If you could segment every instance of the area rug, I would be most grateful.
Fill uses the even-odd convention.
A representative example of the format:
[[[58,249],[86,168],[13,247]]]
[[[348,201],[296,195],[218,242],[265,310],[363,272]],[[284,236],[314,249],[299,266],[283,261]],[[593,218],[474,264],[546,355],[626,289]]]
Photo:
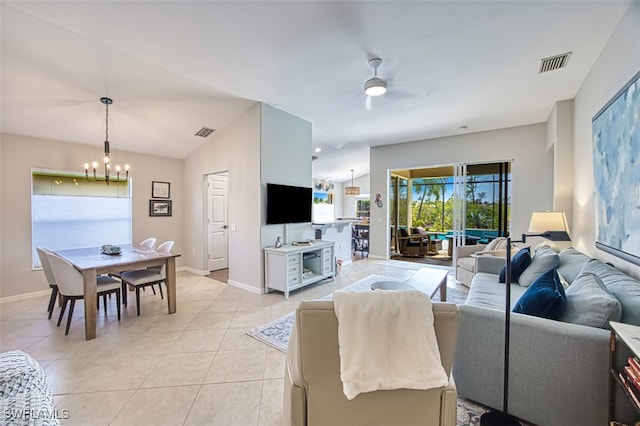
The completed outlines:
[[[293,325],[295,312],[292,312],[259,327],[254,328],[248,331],[247,334],[285,353]],[[382,281],[404,281],[397,278],[372,274],[340,290],[349,291],[370,291],[371,284]],[[447,287],[447,302],[461,304],[465,301],[467,293],[461,290],[455,288]],[[440,300],[439,289],[433,297],[434,302]],[[331,299],[333,295],[328,295],[322,299]]]

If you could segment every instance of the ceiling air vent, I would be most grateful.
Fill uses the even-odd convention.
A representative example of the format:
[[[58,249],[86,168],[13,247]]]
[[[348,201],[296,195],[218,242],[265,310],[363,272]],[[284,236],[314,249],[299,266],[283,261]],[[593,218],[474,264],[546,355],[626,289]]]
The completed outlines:
[[[551,71],[566,67],[569,58],[572,52],[568,52],[561,54],[546,58],[541,59],[539,73],[542,73]]]
[[[215,132],[215,129],[205,128],[207,127],[202,127],[202,128],[194,134],[197,136],[199,136],[204,138],[208,137],[211,133]]]

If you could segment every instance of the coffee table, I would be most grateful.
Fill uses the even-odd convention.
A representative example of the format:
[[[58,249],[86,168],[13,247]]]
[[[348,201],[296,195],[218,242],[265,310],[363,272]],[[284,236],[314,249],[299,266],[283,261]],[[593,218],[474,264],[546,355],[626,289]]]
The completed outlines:
[[[431,299],[439,289],[440,291],[440,301],[446,302],[447,284],[447,279],[448,271],[443,269],[429,268],[425,267],[418,270],[415,274],[405,281],[386,281],[376,282],[371,285],[371,290],[418,290],[428,295]]]
[[[419,270],[407,280],[403,283],[410,285],[420,291],[427,294],[428,294],[431,299],[439,289],[440,291],[440,299],[442,302],[446,301],[447,280],[448,270],[424,267]]]

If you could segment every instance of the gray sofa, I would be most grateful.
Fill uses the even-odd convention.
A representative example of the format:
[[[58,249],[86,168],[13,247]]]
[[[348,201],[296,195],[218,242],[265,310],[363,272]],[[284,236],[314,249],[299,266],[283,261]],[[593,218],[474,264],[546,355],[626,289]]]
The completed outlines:
[[[566,425],[597,426],[608,424],[609,348],[610,332],[608,328],[608,319],[640,325],[640,282],[608,265],[571,248],[558,253],[557,271],[567,284],[567,310],[571,299],[573,314],[577,309],[588,315],[600,309],[589,305],[577,306],[569,294],[572,283],[591,278],[604,284],[606,291],[619,301],[617,308],[609,311],[601,327],[565,321],[581,322],[585,319],[560,318],[556,320],[511,312],[509,395],[509,413],[531,423],[542,426]],[[504,259],[489,256],[479,258],[466,303],[460,306],[460,325],[453,371],[459,395],[497,409],[502,409],[503,387],[503,361],[505,285],[498,282],[498,274],[504,266]],[[511,304],[512,308],[528,287],[515,283],[511,283]]]

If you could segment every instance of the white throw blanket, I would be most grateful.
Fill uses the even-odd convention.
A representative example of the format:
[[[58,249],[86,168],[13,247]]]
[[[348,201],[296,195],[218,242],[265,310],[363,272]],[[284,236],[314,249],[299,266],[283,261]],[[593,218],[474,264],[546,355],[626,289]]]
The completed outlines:
[[[402,290],[376,290],[365,292],[353,292],[337,291],[333,293],[334,307],[338,321],[338,334],[341,376],[345,396],[350,400],[362,393],[378,390],[385,390],[405,388],[410,389],[429,389],[447,386],[448,378],[442,366],[434,328],[434,323],[431,300],[423,292]]]

